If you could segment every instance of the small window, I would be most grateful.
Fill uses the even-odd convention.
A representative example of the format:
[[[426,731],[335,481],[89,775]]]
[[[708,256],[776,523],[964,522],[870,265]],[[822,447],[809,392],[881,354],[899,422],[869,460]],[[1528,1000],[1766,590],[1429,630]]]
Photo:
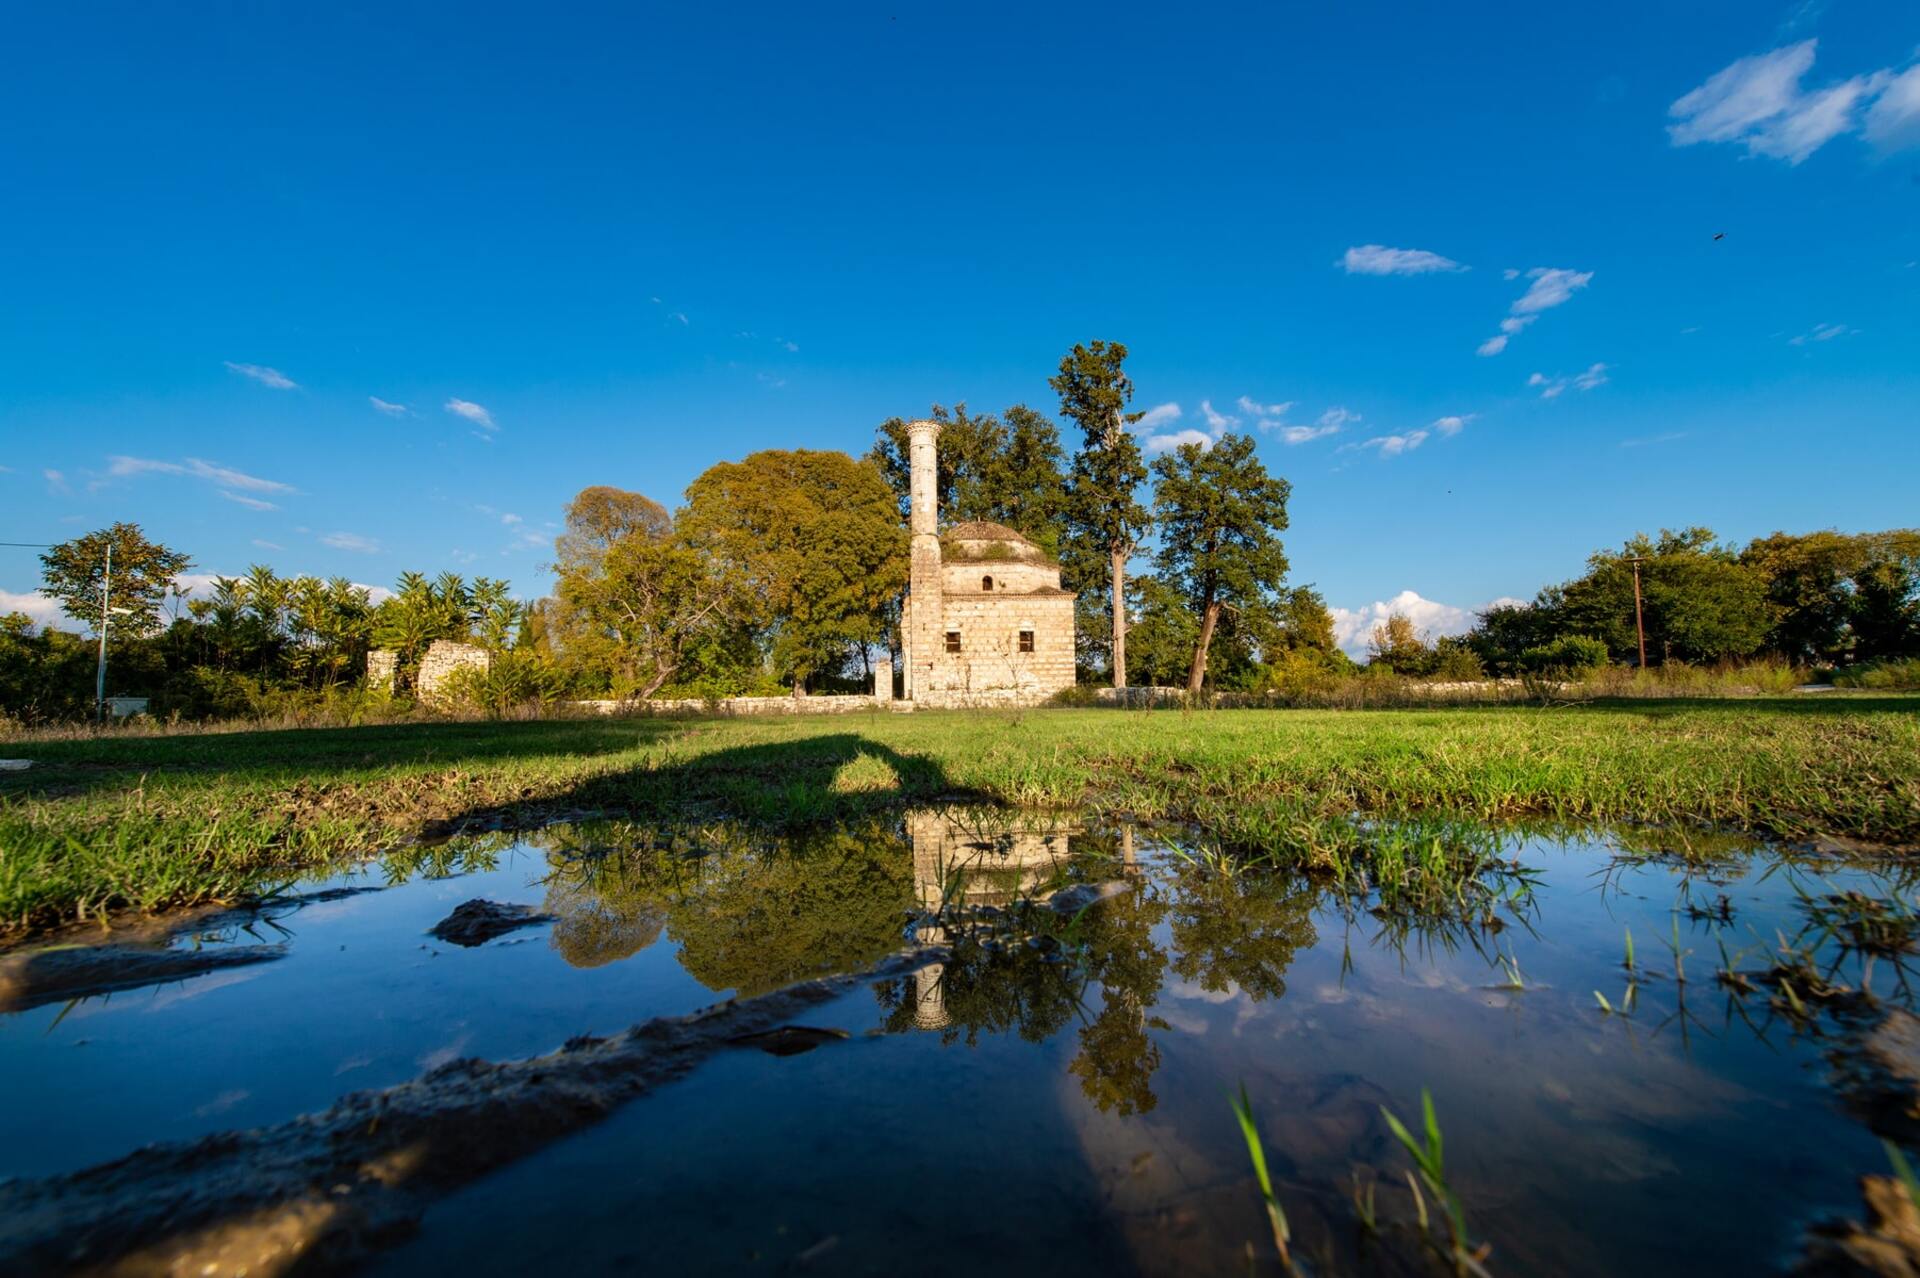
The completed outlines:
[[[991,592],[994,587],[993,579],[991,575],[987,575],[982,578],[982,587],[983,592]]]
[[[961,631],[947,631],[945,637],[945,648],[948,653],[961,653]]]
[[[1021,630],[1018,634],[1018,648],[1021,653],[1032,653],[1035,649],[1035,632],[1031,630]]]

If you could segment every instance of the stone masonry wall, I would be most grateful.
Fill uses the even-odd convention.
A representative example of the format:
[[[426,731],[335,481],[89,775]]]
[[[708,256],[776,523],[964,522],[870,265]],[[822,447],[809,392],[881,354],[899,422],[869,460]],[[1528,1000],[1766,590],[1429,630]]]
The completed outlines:
[[[432,700],[438,696],[445,681],[456,672],[463,669],[473,669],[483,674],[490,669],[491,657],[487,650],[478,646],[437,639],[430,645],[422,659],[415,683],[415,692],[422,700]]]
[[[367,654],[367,682],[370,687],[392,689],[397,671],[399,655],[397,651],[386,649],[374,649]]]

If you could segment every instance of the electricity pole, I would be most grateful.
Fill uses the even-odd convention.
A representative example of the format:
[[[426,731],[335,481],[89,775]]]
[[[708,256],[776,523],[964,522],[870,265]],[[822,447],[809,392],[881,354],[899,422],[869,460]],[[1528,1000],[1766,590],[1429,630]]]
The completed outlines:
[[[1638,642],[1639,668],[1644,669],[1647,663],[1640,572],[1640,564],[1645,561],[1645,557],[1629,557],[1633,572],[1636,627]]]

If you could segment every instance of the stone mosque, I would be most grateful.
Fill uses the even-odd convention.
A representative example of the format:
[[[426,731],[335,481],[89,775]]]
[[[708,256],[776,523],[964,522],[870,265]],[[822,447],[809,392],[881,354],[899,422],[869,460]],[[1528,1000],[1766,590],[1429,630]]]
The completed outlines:
[[[902,616],[903,696],[914,705],[932,707],[1038,703],[1075,683],[1075,595],[1061,586],[1061,567],[1025,536],[996,522],[963,522],[938,532],[936,467],[939,422],[923,420],[909,424],[911,562],[908,595]]]

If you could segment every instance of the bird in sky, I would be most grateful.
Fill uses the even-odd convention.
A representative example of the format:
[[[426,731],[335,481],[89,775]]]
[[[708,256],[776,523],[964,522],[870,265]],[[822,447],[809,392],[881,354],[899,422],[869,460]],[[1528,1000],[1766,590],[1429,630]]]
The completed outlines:
[[[1712,237],[1714,241],[1719,241],[1725,239],[1725,235],[1724,231],[1719,233],[1715,233]]]

